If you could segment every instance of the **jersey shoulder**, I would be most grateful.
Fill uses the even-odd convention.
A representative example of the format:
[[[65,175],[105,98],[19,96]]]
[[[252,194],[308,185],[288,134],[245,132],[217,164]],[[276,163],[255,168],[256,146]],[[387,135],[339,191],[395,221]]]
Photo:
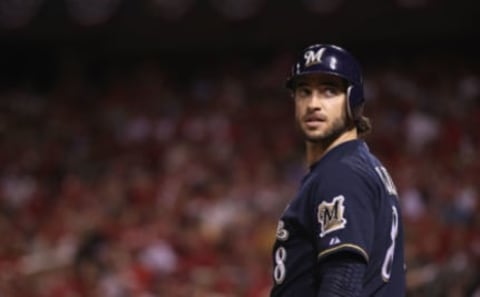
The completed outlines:
[[[371,208],[376,209],[381,203],[382,198],[389,194],[396,195],[395,187],[387,171],[377,159],[365,149],[360,149],[343,155],[338,158],[333,158],[317,167],[313,175],[310,187],[310,200],[313,205],[320,205],[323,203],[329,203],[335,205],[336,198],[344,197],[346,206],[351,205],[350,209],[364,209]],[[390,189],[388,193],[385,189]]]
[[[378,167],[382,167],[380,163],[376,164],[373,157],[368,156],[364,154],[354,153],[339,158],[332,159],[315,168],[315,170],[312,175],[312,182],[325,191],[329,189],[335,190],[337,188],[343,190],[349,188],[354,189],[358,187],[376,187],[380,181],[375,168]]]

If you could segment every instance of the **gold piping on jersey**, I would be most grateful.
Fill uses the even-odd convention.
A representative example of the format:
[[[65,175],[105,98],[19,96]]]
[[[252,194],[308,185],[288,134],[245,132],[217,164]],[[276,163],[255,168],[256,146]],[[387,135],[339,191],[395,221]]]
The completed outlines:
[[[326,255],[344,248],[351,248],[360,252],[367,262],[368,264],[369,260],[369,257],[365,250],[357,245],[351,244],[343,244],[339,245],[329,249],[323,251],[318,254],[317,259],[319,259]]]

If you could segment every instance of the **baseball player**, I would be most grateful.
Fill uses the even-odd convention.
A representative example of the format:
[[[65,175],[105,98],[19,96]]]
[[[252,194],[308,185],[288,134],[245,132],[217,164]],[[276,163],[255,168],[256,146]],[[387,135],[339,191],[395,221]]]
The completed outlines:
[[[273,250],[273,286],[271,292],[272,297],[380,296],[390,297],[405,296],[405,273],[402,220],[396,188],[387,170],[371,152],[362,138],[371,128],[369,120],[362,115],[364,100],[362,72],[355,58],[343,48],[326,44],[315,44],[304,49],[293,66],[291,75],[287,81],[287,87],[291,90],[294,100],[296,121],[306,143],[306,157],[310,170],[302,180],[297,195],[292,199],[279,220]]]

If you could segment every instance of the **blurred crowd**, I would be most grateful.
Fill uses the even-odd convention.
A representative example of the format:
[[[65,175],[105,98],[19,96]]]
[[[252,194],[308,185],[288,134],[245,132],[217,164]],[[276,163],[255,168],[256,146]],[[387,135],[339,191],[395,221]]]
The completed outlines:
[[[277,53],[267,60],[246,57],[226,59],[215,64],[210,61],[177,65],[153,59],[140,60],[121,67],[113,63],[94,75],[79,63],[62,65],[51,84],[40,89],[29,78],[1,87],[0,95],[0,297],[7,297],[238,297],[268,297],[271,281],[271,250],[278,218],[287,202],[292,198],[306,169],[303,144],[294,126],[292,101],[283,86],[292,58],[291,53]],[[367,102],[366,115],[372,119],[374,130],[366,139],[371,150],[388,166],[399,192],[405,221],[409,297],[480,297],[480,161],[477,155],[480,143],[480,67],[452,54],[436,58],[415,57],[408,62],[393,59],[365,65]]]

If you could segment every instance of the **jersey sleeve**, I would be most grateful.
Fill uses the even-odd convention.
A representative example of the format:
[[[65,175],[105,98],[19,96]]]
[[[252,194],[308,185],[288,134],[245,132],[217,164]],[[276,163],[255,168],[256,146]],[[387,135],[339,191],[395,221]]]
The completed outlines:
[[[311,192],[313,205],[312,221],[315,234],[318,259],[320,260],[329,255],[342,251],[349,251],[362,256],[368,263],[374,237],[374,231],[375,217],[374,212],[375,188],[367,175],[361,173],[353,170],[347,166],[340,166],[329,172],[315,181],[313,188]]]

